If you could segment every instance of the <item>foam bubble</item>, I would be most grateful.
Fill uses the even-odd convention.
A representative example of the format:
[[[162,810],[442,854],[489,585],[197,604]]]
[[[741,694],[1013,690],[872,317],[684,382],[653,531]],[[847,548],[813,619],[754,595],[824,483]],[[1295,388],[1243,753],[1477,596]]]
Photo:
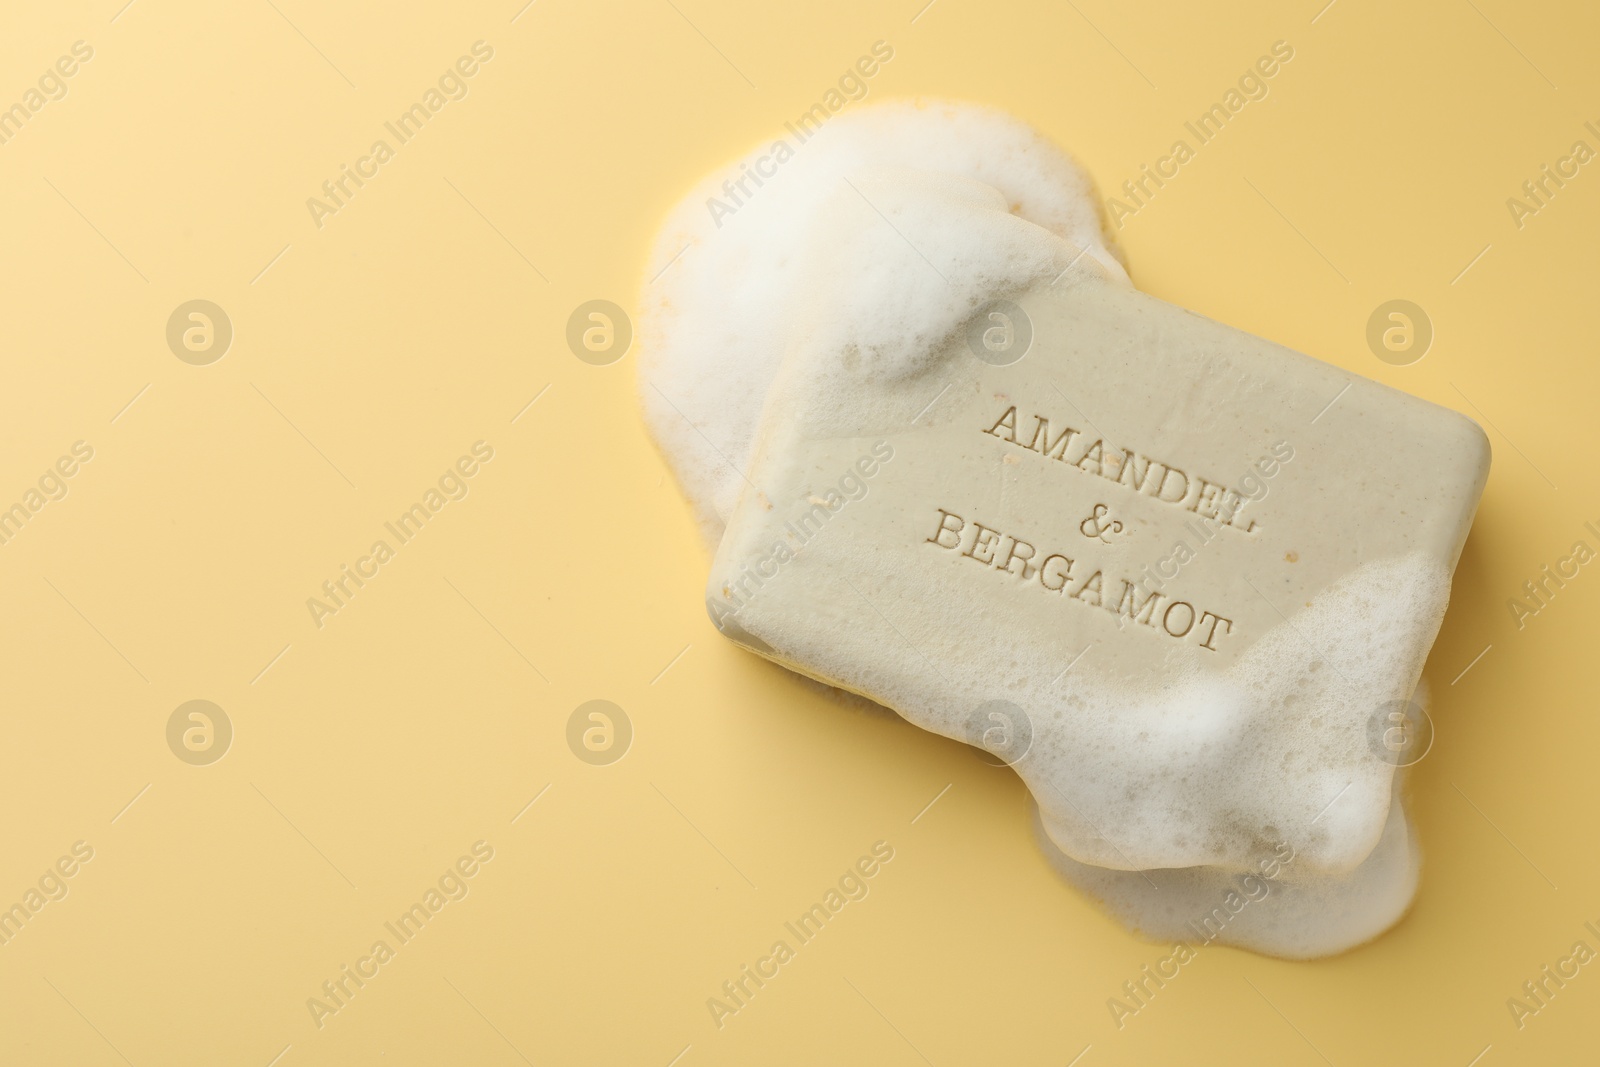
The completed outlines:
[[[1414,897],[1421,867],[1413,823],[1398,795],[1392,804],[1378,844],[1354,870],[1340,875],[1307,876],[1296,870],[1293,846],[1267,851],[1254,869],[1240,871],[1211,867],[1134,872],[1113,870],[1080,863],[1062,853],[1043,832],[1038,842],[1055,869],[1071,884],[1094,898],[1119,921],[1152,940],[1198,947],[1212,943],[1232,945],[1283,958],[1308,959],[1342,952],[1379,936],[1402,918]]]
[[[656,239],[640,303],[640,385],[647,424],[693,504],[708,545],[715,545],[742,488],[764,400],[795,326],[809,309],[794,297],[803,275],[802,254],[830,199],[873,169],[896,168],[967,179],[988,187],[990,203],[1082,248],[1117,277],[1127,277],[1101,228],[1099,208],[1087,176],[1066,154],[1023,122],[985,106],[933,101],[891,101],[843,113],[794,150],[775,175],[740,199],[734,214],[714,218],[707,201],[729,202],[723,186],[770,149],[765,142],[745,157],[708,175],[670,213]]]
[[[1396,775],[1393,798],[1377,844],[1358,866],[1342,874],[1317,873],[1297,864],[1299,854],[1288,840],[1277,842],[1250,868],[1243,871],[1212,867],[1135,871],[1120,871],[1081,863],[1062,853],[1046,833],[1037,806],[1033,818],[1041,847],[1054,868],[1075,887],[1097,899],[1106,910],[1129,927],[1154,940],[1197,948],[1212,943],[1233,945],[1284,958],[1309,959],[1344,951],[1378,936],[1402,918],[1413,899],[1421,870],[1415,825],[1401,797],[1403,775]],[[1428,701],[1425,685],[1418,688],[1413,700],[1424,708]]]

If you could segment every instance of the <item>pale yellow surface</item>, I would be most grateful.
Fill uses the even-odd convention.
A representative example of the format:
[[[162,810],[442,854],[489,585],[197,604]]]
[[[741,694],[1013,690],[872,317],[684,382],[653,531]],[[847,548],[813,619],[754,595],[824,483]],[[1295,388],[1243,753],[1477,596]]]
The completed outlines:
[[[535,2],[392,6],[110,0],[8,7],[0,40],[0,108],[16,100],[80,38],[95,56],[1,151],[0,506],[9,506],[80,439],[95,456],[0,552],[5,687],[0,906],[19,900],[80,839],[95,855],[0,951],[0,1064],[521,1064],[1081,1063],[1581,1063],[1594,1058],[1600,966],[1588,966],[1518,1031],[1505,1003],[1600,919],[1593,660],[1600,578],[1585,568],[1519,631],[1505,602],[1600,520],[1593,317],[1600,176],[1586,168],[1519,231],[1504,202],[1600,119],[1592,58],[1600,17],[1580,3],[1250,4],[1203,16],[1186,5],[1034,4],[911,3]],[[685,505],[639,426],[630,357],[605,368],[580,363],[563,340],[572,308],[596,297],[634,305],[652,227],[690,181],[807,108],[878,38],[896,49],[870,93],[962,96],[1011,109],[1073,149],[1108,192],[1153,160],[1276,39],[1291,42],[1295,60],[1120,233],[1136,284],[1169,300],[1473,415],[1488,429],[1497,458],[1429,672],[1438,740],[1414,778],[1426,867],[1416,908],[1380,942],[1327,962],[1295,965],[1210,947],[1118,1031],[1105,1001],[1167,950],[1132,937],[1055,879],[1032,841],[1021,783],[956,744],[843,705],[717,637],[702,611],[705,559]],[[720,1031],[705,1003],[879,839],[894,861]],[[304,204],[480,38],[495,58],[321,230]],[[495,458],[336,615],[315,626],[305,603],[480,438]],[[305,1004],[479,839],[493,859],[320,1030]],[[172,309],[196,297],[222,305],[236,328],[231,351],[209,367],[179,362],[163,336]],[[1437,336],[1421,363],[1391,368],[1366,348],[1368,314],[1394,297],[1426,308]],[[636,736],[620,763],[591,767],[566,746],[568,715],[594,697],[625,708]],[[221,705],[236,733],[224,759],[193,767],[167,748],[167,717],[192,698]]]

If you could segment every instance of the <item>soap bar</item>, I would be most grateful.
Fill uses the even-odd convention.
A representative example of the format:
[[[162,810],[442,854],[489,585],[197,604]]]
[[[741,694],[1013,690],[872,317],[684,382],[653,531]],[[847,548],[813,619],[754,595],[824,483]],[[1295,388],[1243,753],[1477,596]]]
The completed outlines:
[[[982,747],[1017,770],[1035,794],[1044,831],[1071,860],[1118,870],[1202,866],[1247,870],[1281,841],[1292,842],[1300,872],[1352,872],[1377,846],[1388,821],[1396,764],[1374,740],[1413,691],[1446,607],[1451,576],[1488,473],[1489,444],[1466,417],[1140,293],[1087,260],[984,302],[916,362],[889,372],[826,331],[794,344],[766,405],[757,450],[709,575],[707,609],[722,634],[790,668],[887,705],[917,725]]]

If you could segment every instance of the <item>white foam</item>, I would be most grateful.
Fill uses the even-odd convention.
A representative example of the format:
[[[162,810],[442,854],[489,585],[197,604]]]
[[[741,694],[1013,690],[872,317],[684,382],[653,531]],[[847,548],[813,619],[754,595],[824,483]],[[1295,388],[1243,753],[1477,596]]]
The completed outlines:
[[[1416,852],[1394,796],[1394,768],[1371,751],[1367,725],[1375,709],[1412,691],[1447,600],[1450,574],[1440,562],[1422,555],[1369,561],[1255,642],[1225,674],[1175,674],[1157,691],[1137,691],[1085,669],[1056,687],[1059,651],[1045,635],[1022,635],[1004,665],[968,657],[936,673],[894,659],[908,654],[872,627],[790,619],[753,634],[797,662],[859,664],[841,683],[876,696],[915,724],[964,740],[966,710],[999,696],[1031,710],[1034,746],[1016,767],[1040,803],[1040,824],[1072,877],[1135,926],[1165,934],[1164,923],[1286,841],[1296,854],[1278,901],[1230,930],[1231,942],[1289,957],[1337,951],[1375,935],[1398,917],[1415,890]],[[675,210],[657,246],[641,319],[641,383],[649,427],[693,502],[708,540],[719,539],[756,449],[784,450],[797,436],[870,435],[874,426],[904,426],[942,344],[986,299],[1077,270],[1127,283],[1101,234],[1086,181],[1069,160],[1012,119],[983,109],[895,104],[837,119],[717,231],[703,203],[727,172],[712,175]],[[807,550],[805,568],[826,565],[862,578],[864,595],[877,605],[900,595],[865,550],[838,539]],[[918,619],[907,643],[932,648],[970,606],[918,587]],[[1169,898],[1146,900],[1140,870],[1187,868]],[[808,420],[756,434],[769,401]]]
[[[1183,944],[1193,949],[1212,943],[1233,945],[1284,958],[1307,959],[1343,951],[1377,937],[1404,916],[1416,892],[1420,867],[1415,825],[1400,796],[1404,775],[1396,774],[1392,802],[1377,845],[1357,867],[1343,874],[1319,874],[1297,863],[1300,854],[1287,839],[1276,843],[1247,872],[1205,866],[1174,870],[1121,871],[1080,863],[1060,851],[1045,832],[1036,806],[1034,819],[1041,847],[1056,870],[1079,889],[1098,899],[1104,908],[1129,927],[1155,940]],[[1412,700],[1425,711],[1428,700],[1426,687],[1420,685]]]
[[[1341,875],[1309,875],[1296,869],[1294,848],[1264,851],[1261,864],[1279,860],[1268,878],[1259,866],[1246,872],[1210,867],[1135,872],[1114,870],[1079,863],[1063,853],[1041,832],[1039,844],[1057,871],[1079,889],[1097,899],[1116,919],[1152,940],[1198,947],[1212,943],[1232,945],[1283,958],[1306,959],[1339,953],[1373,939],[1396,923],[1406,913],[1416,890],[1421,862],[1413,823],[1401,800],[1396,796],[1377,846],[1356,869]]]
[[[1218,865],[1245,870],[1252,856],[1282,840],[1295,846],[1300,870],[1336,874],[1354,870],[1376,846],[1388,816],[1394,768],[1374,751],[1370,731],[1373,715],[1401,700],[1415,686],[1433,630],[1419,640],[1418,626],[1443,618],[1450,578],[1439,564],[1420,554],[1400,559],[1368,561],[1253,643],[1227,673],[1174,678],[1162,693],[1129,693],[1085,678],[1037,719],[1034,748],[1017,767],[1040,799],[1045,826],[1058,845],[1078,859],[1113,869]]]
[[[831,197],[848,188],[844,179],[878,168],[900,168],[970,179],[990,187],[1002,208],[1083,249],[1117,276],[1126,277],[1101,230],[1099,209],[1088,177],[1068,156],[1026,124],[988,107],[933,101],[892,101],[842,113],[801,145],[788,138],[794,155],[756,189],[729,214],[714,218],[707,201],[731,202],[722,186],[771,148],[766,141],[739,160],[710,174],[672,210],[657,237],[640,302],[640,385],[647,424],[693,504],[708,544],[715,545],[743,484],[762,406],[795,325],[807,309],[795,299],[804,247]]]

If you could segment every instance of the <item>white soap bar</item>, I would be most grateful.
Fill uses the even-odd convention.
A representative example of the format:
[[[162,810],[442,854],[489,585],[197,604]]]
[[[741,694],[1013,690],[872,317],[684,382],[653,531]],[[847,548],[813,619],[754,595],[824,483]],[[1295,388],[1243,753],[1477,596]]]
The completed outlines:
[[[1030,784],[1051,841],[1076,862],[1123,870],[1201,866],[1247,871],[1279,842],[1291,842],[1304,875],[1350,873],[1375,849],[1389,820],[1395,765],[1373,750],[1371,722],[1412,693],[1446,606],[1450,578],[1488,471],[1485,436],[1464,417],[1129,289],[1071,246],[984,203],[983,194],[955,182],[933,191],[888,178],[856,183],[872,212],[840,211],[819,245],[843,268],[820,272],[811,292],[816,323],[794,339],[767,406],[755,460],[710,572],[707,608],[723,633],[790,668],[888,705],[919,726],[991,748]],[[975,250],[963,211],[993,211],[992,242]]]
[[[809,361],[810,397],[786,383],[774,403],[806,411],[811,437],[844,436],[882,427],[934,425],[957,392],[933,362],[986,300],[1044,283],[1075,284],[1092,262],[1112,284],[1129,284],[1110,238],[1097,223],[1097,200],[1086,174],[1035,129],[994,109],[945,101],[890,101],[866,105],[834,118],[772,172],[773,140],[706,176],[671,212],[658,235],[641,301],[640,383],[647,424],[691,501],[712,548],[748,487],[763,403],[787,353]],[[899,702],[907,652],[898,642],[837,650],[842,659],[870,663],[861,688],[931,725],[1012,758],[1055,813],[1046,851],[1069,881],[1101,899],[1116,917],[1150,935],[1236,944],[1293,958],[1339,951],[1376,935],[1400,917],[1416,889],[1417,839],[1400,806],[1401,773],[1391,773],[1393,789],[1338,794],[1309,825],[1319,829],[1335,807],[1361,806],[1337,833],[1382,822],[1382,836],[1363,861],[1349,869],[1314,868],[1272,824],[1248,862],[1132,872],[1130,856],[1161,857],[1175,825],[1188,856],[1187,827],[1213,822],[1241,832],[1230,812],[1243,796],[1253,819],[1279,796],[1327,785],[1302,773],[1320,745],[1333,754],[1330,769],[1351,758],[1348,725],[1364,715],[1370,756],[1399,763],[1388,745],[1398,705],[1288,713],[1301,728],[1264,733],[1241,761],[1237,782],[1218,770],[1248,739],[1272,698],[1240,699],[1238,666],[1208,691],[1204,662],[1143,673],[1149,684],[1093,672],[1091,654],[1035,678],[1018,665],[1059,657],[1046,633],[1017,636],[993,624],[979,596],[970,640],[940,654],[940,670],[961,678],[950,699],[1003,686],[1017,701],[984,703],[966,717]],[[1238,521],[1270,514],[1279,480],[1295,471],[1296,457],[1245,456],[1242,473],[1192,469],[1193,533],[1143,565],[1142,590],[1171,596],[1213,545],[1227,487],[1258,499]],[[1093,854],[1112,856],[1110,868],[1084,864],[1060,851],[1072,810],[1055,786],[1082,778],[1099,810],[1128,794],[1139,811],[1111,832],[1095,831]],[[870,458],[853,479],[823,473],[817,491],[834,523],[866,496],[893,463]],[[1397,627],[1431,634],[1437,612],[1427,607],[1414,618],[1349,598],[1330,609],[1319,596],[1319,619],[1398,617]],[[785,551],[755,555],[756,576],[742,579],[746,597],[799,557],[798,535]],[[1043,750],[1032,749],[1032,716],[1020,708],[1073,708],[1073,733],[1046,720]],[[1217,647],[1233,633],[1215,611],[1196,638]],[[1130,527],[1109,506],[1093,528],[1109,541]],[[715,588],[712,613],[739,635],[740,615]],[[1142,728],[1094,729],[1097,721],[1131,707]],[[1004,322],[983,317],[978,334],[1006,347]],[[1163,628],[1182,630],[1185,609],[1163,604]],[[997,501],[1011,485],[1002,455],[994,468]],[[1274,653],[1263,636],[1257,672],[1270,674]],[[1156,495],[1177,496],[1179,478],[1162,474]],[[876,559],[849,559],[858,573],[874,575]],[[1304,630],[1309,619],[1292,603],[1282,608]],[[1386,673],[1374,665],[1352,688]],[[1332,419],[1342,397],[1312,424]],[[777,642],[790,623],[774,620]]]

